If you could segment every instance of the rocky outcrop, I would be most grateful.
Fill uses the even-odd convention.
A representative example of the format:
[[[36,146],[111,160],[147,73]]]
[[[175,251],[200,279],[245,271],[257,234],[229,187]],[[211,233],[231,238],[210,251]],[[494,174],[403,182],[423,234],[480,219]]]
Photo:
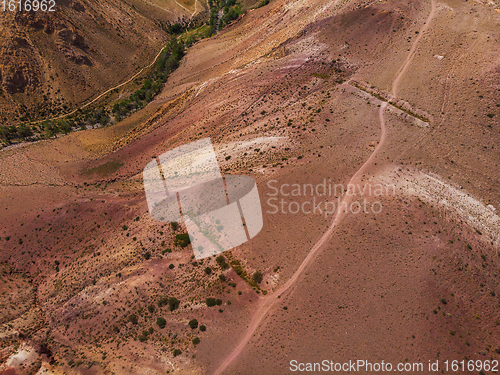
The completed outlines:
[[[20,93],[33,90],[39,85],[40,81],[39,77],[40,67],[34,48],[30,43],[25,35],[18,34],[3,41],[3,45],[0,50],[0,68],[1,82],[4,90],[9,94]]]

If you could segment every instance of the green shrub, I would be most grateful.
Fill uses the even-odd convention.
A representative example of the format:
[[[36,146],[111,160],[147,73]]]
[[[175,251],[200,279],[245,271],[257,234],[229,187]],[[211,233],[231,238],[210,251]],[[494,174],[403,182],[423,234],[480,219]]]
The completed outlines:
[[[170,311],[173,311],[179,307],[180,302],[177,298],[173,297],[170,297],[168,302]]]
[[[191,328],[192,329],[196,329],[198,326],[198,321],[195,319],[191,319],[193,320],[189,321],[189,323],[188,323]]]
[[[136,324],[138,323],[138,319],[136,315],[135,314],[131,314],[128,318],[128,321],[135,325]]]
[[[201,342],[200,341],[199,337],[195,337],[194,339],[193,337],[192,343],[195,345],[197,345]]]
[[[17,131],[20,137],[26,138],[32,135],[33,135],[32,129],[25,125],[20,125]]]
[[[168,304],[169,298],[167,297],[160,297],[160,298],[157,302],[158,307],[160,307],[160,308]]]
[[[208,307],[212,307],[216,305],[216,299],[211,297],[206,299],[206,303]]]
[[[199,330],[203,332],[206,331],[206,326],[204,325],[200,325],[199,329],[201,329]]]
[[[226,262],[226,260],[224,256],[220,255],[216,258],[216,261],[223,270],[225,270],[229,268],[229,266]]]
[[[261,283],[263,278],[263,276],[261,272],[259,271],[257,271],[253,274],[252,279],[257,283]]]
[[[160,329],[161,329],[165,328],[166,324],[166,320],[162,317],[158,317],[156,323]]]
[[[148,311],[151,313],[153,313],[155,309],[155,306],[152,304],[151,303],[148,307]]]
[[[234,269],[237,274],[237,275],[241,275],[243,272],[243,268],[241,266],[240,261],[236,260],[235,260],[231,262],[231,265],[233,269]]]
[[[187,247],[191,242],[190,239],[189,234],[185,233],[180,233],[182,234],[177,234],[175,237],[174,244],[183,248]]]
[[[183,353],[182,352],[180,349],[174,349],[173,352],[173,356],[175,357]]]
[[[210,267],[206,267],[205,270],[204,270],[207,275],[210,275],[212,273],[212,269]]]

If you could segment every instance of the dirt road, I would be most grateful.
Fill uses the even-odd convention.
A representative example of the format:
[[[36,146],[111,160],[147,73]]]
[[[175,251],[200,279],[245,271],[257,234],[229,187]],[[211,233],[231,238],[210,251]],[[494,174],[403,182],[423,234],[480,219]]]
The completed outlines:
[[[241,353],[267,315],[269,311],[279,297],[285,293],[291,293],[293,287],[303,273],[312,263],[322,248],[328,241],[338,225],[346,215],[345,210],[337,210],[328,229],[313,247],[297,270],[289,280],[280,288],[276,292],[265,297],[261,297],[245,334],[238,344],[219,366],[214,373],[216,375],[221,375],[229,366]],[[379,117],[381,129],[381,136],[380,141],[373,152],[368,159],[351,178],[348,186],[361,185],[363,175],[372,164],[376,156],[384,145],[386,138],[386,127],[384,113],[387,106],[386,102],[381,104],[379,112]],[[431,11],[424,25],[421,29],[418,36],[412,45],[403,65],[398,72],[392,84],[392,94],[396,97],[400,79],[404,74],[411,63],[419,41],[428,28],[436,10],[436,0],[431,0]],[[338,207],[350,204],[355,193],[349,189]]]

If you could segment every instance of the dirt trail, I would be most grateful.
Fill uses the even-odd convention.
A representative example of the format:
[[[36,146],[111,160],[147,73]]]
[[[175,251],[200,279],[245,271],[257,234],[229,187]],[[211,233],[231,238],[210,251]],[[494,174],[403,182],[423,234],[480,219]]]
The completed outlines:
[[[306,269],[313,261],[324,244],[330,239],[333,232],[337,226],[346,215],[346,210],[337,210],[337,211],[328,229],[310,251],[302,263],[290,279],[280,288],[274,293],[268,297],[261,298],[245,335],[231,354],[227,357],[214,374],[221,374],[238,356],[242,351],[270,309],[276,301],[277,297],[282,295],[288,291],[291,292],[291,288]],[[369,158],[357,172],[353,176],[349,182],[349,186],[353,186],[361,183],[363,173],[372,162],[379,150],[383,146],[386,136],[386,128],[383,113],[388,103],[383,103],[380,108],[379,114],[382,132],[380,141],[374,151]],[[351,187],[343,198],[339,207],[349,206],[355,193]]]
[[[436,9],[436,0],[431,0],[431,10],[427,19],[423,27],[421,28],[417,37],[412,45],[403,65],[400,69],[396,77],[393,82],[392,87],[392,94],[397,98],[397,91],[399,84],[399,82],[409,66],[413,58],[418,44],[423,35],[428,28],[430,24],[430,22],[434,16]]]
[[[229,366],[241,353],[246,345],[254,334],[279,296],[287,292],[292,292],[292,288],[306,269],[314,260],[322,247],[331,237],[336,227],[346,215],[346,210],[342,210],[338,209],[328,229],[313,247],[297,270],[289,280],[280,288],[274,293],[265,297],[261,297],[245,334],[242,338],[239,343],[220,365],[214,373],[216,375],[221,375]],[[386,101],[380,105],[379,116],[381,128],[381,136],[380,141],[373,152],[368,159],[351,178],[348,185],[349,189],[338,207],[344,207],[350,204],[355,193],[352,187],[362,183],[362,177],[366,170],[371,165],[379,151],[383,147],[386,137],[386,128],[384,116],[384,112],[387,106]],[[392,92],[395,98],[400,79],[407,70],[413,58],[418,43],[421,38],[423,33],[427,30],[436,10],[436,0],[431,0],[431,11],[424,25],[420,31],[418,36],[411,47],[408,55],[404,63],[393,82],[392,88]]]

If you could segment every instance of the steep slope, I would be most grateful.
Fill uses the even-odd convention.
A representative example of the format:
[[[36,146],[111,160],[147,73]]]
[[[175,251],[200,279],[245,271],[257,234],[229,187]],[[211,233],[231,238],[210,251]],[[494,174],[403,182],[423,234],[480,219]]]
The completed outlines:
[[[57,1],[55,12],[1,12],[0,17],[0,84],[0,118],[4,124],[49,117],[60,113],[64,113],[131,76],[152,60],[169,37],[165,30],[168,23],[204,13],[206,5],[197,1],[188,7],[176,1],[145,2],[140,0],[127,1],[109,0],[96,2],[83,0]]]

